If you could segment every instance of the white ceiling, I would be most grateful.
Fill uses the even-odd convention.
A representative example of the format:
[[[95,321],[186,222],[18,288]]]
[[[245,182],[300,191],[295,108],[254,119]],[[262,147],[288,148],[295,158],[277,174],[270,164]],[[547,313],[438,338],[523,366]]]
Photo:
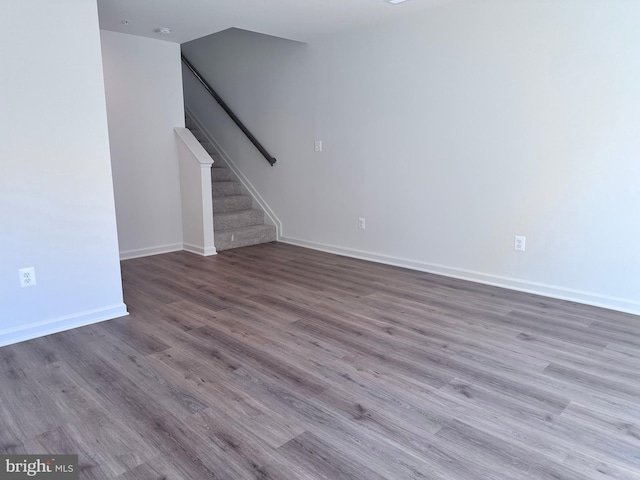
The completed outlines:
[[[404,3],[394,5],[382,0],[98,0],[100,25],[102,29],[166,40],[177,43],[182,43],[233,27],[305,42],[315,37],[360,26],[381,23],[399,16],[410,14],[456,0],[409,0]],[[171,36],[161,36],[153,31],[159,27],[169,27],[172,31]]]

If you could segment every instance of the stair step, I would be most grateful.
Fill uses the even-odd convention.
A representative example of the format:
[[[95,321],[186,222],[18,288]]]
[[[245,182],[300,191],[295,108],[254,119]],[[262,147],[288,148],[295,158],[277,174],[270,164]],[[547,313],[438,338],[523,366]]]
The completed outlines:
[[[220,230],[225,230],[264,224],[264,211],[257,209],[250,209],[248,210],[242,210],[233,212],[217,213],[214,216],[214,229],[216,236]]]
[[[213,144],[207,141],[200,141],[201,144],[205,150],[206,151],[211,155],[218,155],[218,154]]]
[[[259,209],[253,209],[253,200],[251,196],[242,194],[242,183],[232,180],[232,173],[214,147],[192,119],[186,116],[185,121],[186,127],[191,130],[194,136],[213,159],[214,163],[211,172],[213,195],[215,246],[218,251],[276,241],[276,228],[271,225],[264,224],[264,212]]]
[[[217,181],[212,184],[213,190],[213,196],[215,197],[235,195],[242,195],[242,186],[239,182],[233,181]]]
[[[190,130],[194,136],[198,141],[202,143],[204,142],[208,142],[208,140],[204,133],[201,130],[197,129],[190,129]]]
[[[274,226],[270,225],[256,225],[246,227],[215,231],[215,242],[216,250],[219,251],[262,243],[271,242],[276,240],[276,230]]]
[[[231,172],[229,168],[223,167],[217,167],[215,163],[212,169],[212,182],[225,182],[231,180]]]
[[[213,203],[214,217],[215,219],[215,214],[243,210],[247,210],[252,208],[252,198],[247,195],[227,195],[229,196],[213,197]]]
[[[221,163],[221,158],[212,143],[210,143],[205,135],[197,127],[193,128],[187,127],[202,146],[212,158],[214,161],[214,165]]]

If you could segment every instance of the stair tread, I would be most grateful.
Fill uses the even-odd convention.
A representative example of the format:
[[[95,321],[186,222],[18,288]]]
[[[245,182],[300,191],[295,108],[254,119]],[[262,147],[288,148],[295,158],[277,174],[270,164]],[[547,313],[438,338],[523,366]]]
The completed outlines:
[[[223,198],[226,199],[230,199],[239,198],[237,199],[244,198],[253,198],[249,195],[241,194],[236,194],[234,195],[227,195],[218,197],[214,197],[215,199],[219,199]]]
[[[242,183],[231,180],[223,180],[221,181],[215,181],[212,183],[213,189],[213,193],[214,197],[225,197],[243,194]]]
[[[277,240],[277,234],[276,229],[273,225],[265,224],[251,226],[217,230],[215,236],[216,250],[221,251],[226,250],[275,241]]]
[[[212,184],[213,186],[219,182],[229,181],[233,181],[230,169],[226,167],[222,166],[217,166],[214,162],[214,168],[212,168],[211,176]]]
[[[253,199],[250,195],[238,194],[234,195],[213,196],[213,204],[214,214],[225,212],[246,210],[253,207]]]
[[[262,214],[264,212],[260,209],[255,209],[251,208],[249,209],[245,209],[228,212],[220,212],[215,214],[220,217],[227,216],[232,216],[249,212],[258,212]]]
[[[242,233],[254,231],[267,230],[274,229],[275,231],[275,226],[268,224],[258,224],[260,225],[255,225],[225,229],[220,229],[216,231],[217,234],[232,233]]]
[[[214,214],[214,228],[216,232],[227,229],[240,228],[240,227],[260,225],[264,224],[264,212],[260,209],[249,208],[234,211]]]

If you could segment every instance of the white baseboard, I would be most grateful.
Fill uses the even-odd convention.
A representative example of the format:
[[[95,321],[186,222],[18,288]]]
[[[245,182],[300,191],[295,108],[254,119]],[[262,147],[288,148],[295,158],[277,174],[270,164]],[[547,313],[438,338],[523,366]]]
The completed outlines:
[[[188,252],[196,254],[202,256],[211,256],[217,254],[215,247],[207,247],[207,248],[200,246],[186,243],[183,245],[183,249]]]
[[[174,244],[164,245],[132,250],[122,251],[120,253],[120,260],[125,260],[172,252],[177,251],[183,250],[183,243],[176,243]]]
[[[215,247],[206,248],[201,246],[185,243],[177,243],[168,245],[158,246],[120,252],[120,260],[126,260],[180,251],[185,251],[203,256],[210,256],[218,254]]]
[[[594,306],[636,315],[640,315],[640,302],[632,300],[603,295],[551,285],[495,275],[469,270],[390,256],[309,241],[288,237],[280,237],[280,242],[340,255],[430,273],[523,292]]]
[[[48,335],[124,316],[128,315],[126,305],[124,303],[117,305],[78,313],[64,317],[60,317],[20,327],[16,329],[12,329],[0,331],[0,347],[21,342]]]

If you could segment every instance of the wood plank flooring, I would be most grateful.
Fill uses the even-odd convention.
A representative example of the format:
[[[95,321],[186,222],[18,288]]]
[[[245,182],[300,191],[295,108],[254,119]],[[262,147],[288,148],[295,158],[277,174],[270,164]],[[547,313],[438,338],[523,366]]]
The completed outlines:
[[[640,317],[590,307],[274,243],[223,252],[207,259],[182,252],[126,261],[122,263],[128,317],[0,348],[0,450],[4,453],[79,453],[82,479],[462,479],[640,479]]]

